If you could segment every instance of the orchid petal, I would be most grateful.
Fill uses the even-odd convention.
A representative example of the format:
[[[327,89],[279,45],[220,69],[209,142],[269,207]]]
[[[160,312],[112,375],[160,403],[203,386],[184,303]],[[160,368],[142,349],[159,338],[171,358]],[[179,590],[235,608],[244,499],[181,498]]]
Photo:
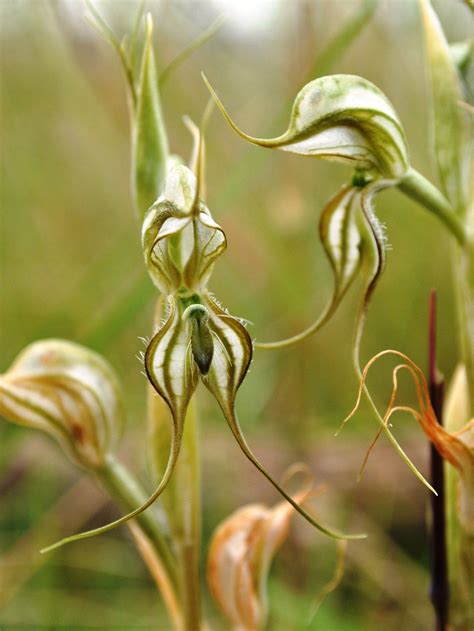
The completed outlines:
[[[206,286],[216,260],[226,248],[226,239],[223,230],[213,219],[209,211],[202,201],[197,198],[197,183],[195,175],[185,165],[177,165],[169,170],[165,192],[149,210],[143,223],[142,240],[146,265],[154,283],[165,294],[173,293],[184,287],[191,292],[201,292]]]
[[[360,206],[361,189],[346,184],[338,194],[334,196],[326,206],[322,213],[319,226],[321,241],[328,257],[335,276],[335,285],[333,301],[339,301],[351,284],[359,268],[360,262],[361,237],[357,222],[357,216]]]
[[[267,479],[282,496],[313,526],[328,536],[339,539],[363,539],[366,535],[347,535],[341,532],[327,528],[318,522],[297,503],[278,483],[268,472],[253,453],[248,444],[243,434],[235,412],[235,396],[247,372],[252,356],[252,346],[250,337],[244,326],[236,319],[225,313],[209,296],[206,304],[209,308],[209,325],[215,336],[214,355],[208,375],[203,380],[206,386],[215,397],[238,444],[244,454],[250,461]]]
[[[288,535],[290,520],[293,514],[293,507],[285,501],[271,509],[259,504],[250,504],[237,510],[221,523],[214,533],[209,551],[207,575],[209,587],[216,602],[230,621],[240,628],[251,631],[263,628],[268,614],[266,587],[270,567],[274,556]],[[310,493],[308,489],[297,494],[296,501],[302,501]]]
[[[64,539],[46,548],[41,552],[46,552],[59,547],[67,543],[105,533],[137,516],[151,506],[165,489],[171,476],[179,454],[182,438],[184,422],[187,406],[197,384],[197,374],[190,356],[189,340],[185,324],[182,319],[174,298],[169,299],[170,310],[167,320],[153,338],[148,346],[145,356],[145,367],[148,378],[158,393],[166,402],[171,410],[172,422],[172,431],[170,452],[167,464],[161,480],[156,489],[144,503],[131,512],[108,524]]]
[[[319,78],[305,85],[295,99],[287,131],[280,136],[269,139],[252,137],[240,130],[232,120],[215,92],[205,77],[204,81],[229,125],[245,140],[263,147],[279,149],[299,154],[344,162],[363,170],[374,170],[381,175],[396,178],[402,177],[409,167],[408,151],[404,132],[399,119],[392,105],[381,91],[374,85],[361,77],[350,75],[333,75]]]

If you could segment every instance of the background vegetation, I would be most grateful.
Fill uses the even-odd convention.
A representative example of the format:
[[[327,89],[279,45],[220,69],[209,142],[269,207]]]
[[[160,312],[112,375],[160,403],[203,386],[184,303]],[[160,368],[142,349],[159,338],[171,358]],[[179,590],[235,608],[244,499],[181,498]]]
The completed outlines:
[[[1,196],[1,371],[5,370],[22,347],[40,337],[65,337],[101,351],[116,366],[122,382],[128,422],[120,453],[146,482],[145,380],[136,356],[143,347],[138,337],[149,335],[156,293],[143,266],[137,218],[133,215],[129,189],[129,135],[124,82],[113,52],[83,17],[85,8],[80,0],[3,0],[0,6],[2,167]],[[354,402],[357,386],[350,362],[350,346],[358,291],[353,288],[333,321],[324,331],[295,349],[256,352],[251,373],[238,395],[239,414],[250,443],[277,475],[296,459],[308,462],[329,491],[318,502],[326,522],[370,532],[370,539],[349,545],[345,578],[340,588],[326,600],[309,628],[331,630],[430,629],[433,617],[428,597],[427,493],[382,438],[359,485],[354,478],[377,425],[365,407],[337,439],[332,435]],[[161,93],[174,152],[187,156],[192,142],[180,118],[186,113],[198,121],[209,96],[199,74],[204,70],[242,128],[257,135],[275,135],[283,130],[291,101],[312,70],[360,74],[378,85],[395,104],[407,133],[413,165],[435,182],[429,133],[429,98],[417,5],[409,0],[381,0],[372,19],[346,53],[331,68],[317,65],[333,36],[361,4],[355,0],[228,2],[213,0],[149,0],[148,7],[155,15],[158,61],[162,68],[224,10],[229,17],[217,35],[170,76]],[[0,423],[0,629],[115,629],[167,628],[152,584],[124,529],[75,544],[44,557],[37,550],[63,533],[103,523],[118,514],[97,488],[65,460],[55,444],[27,430]],[[251,321],[250,334],[264,342],[302,329],[323,306],[331,288],[331,274],[317,237],[317,220],[322,206],[347,177],[347,168],[250,146],[233,135],[218,114],[214,114],[208,134],[208,204],[215,218],[226,231],[230,248],[213,275],[212,288],[230,311]],[[391,248],[385,273],[370,310],[363,348],[364,360],[383,348],[397,348],[425,366],[428,290],[436,286],[439,296],[439,361],[445,375],[450,376],[456,363],[456,333],[450,284],[447,235],[439,224],[394,190],[377,197],[377,214],[386,224]],[[210,397],[201,389],[205,540],[227,514],[245,502],[279,500],[269,485],[244,460]],[[334,571],[335,545],[295,517],[292,535],[276,561],[270,590],[273,630],[302,629],[311,599]],[[461,1],[434,2],[450,41],[468,36],[472,23]],[[400,417],[395,433],[424,473],[427,469],[428,444],[413,421]],[[98,4],[119,33],[124,32],[136,2],[124,1]],[[391,372],[387,363],[369,382],[380,403],[387,398]]]

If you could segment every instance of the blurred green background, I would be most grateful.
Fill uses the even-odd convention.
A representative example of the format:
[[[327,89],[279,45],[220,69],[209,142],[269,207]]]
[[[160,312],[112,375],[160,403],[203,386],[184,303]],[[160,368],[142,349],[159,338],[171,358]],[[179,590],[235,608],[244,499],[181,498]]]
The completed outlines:
[[[83,343],[104,354],[117,369],[123,386],[128,421],[120,453],[146,484],[145,380],[136,356],[143,347],[138,337],[149,335],[156,293],[143,267],[139,237],[140,227],[132,209],[129,185],[129,130],[124,81],[115,54],[85,19],[82,0],[2,0],[0,7],[1,41],[1,371],[6,370],[19,351],[36,338],[63,337]],[[256,352],[252,369],[238,396],[239,415],[251,445],[276,476],[295,460],[306,460],[329,491],[316,505],[326,522],[353,530],[366,529],[370,539],[349,546],[345,577],[339,589],[327,598],[313,622],[305,627],[311,600],[331,575],[335,561],[335,544],[314,532],[298,517],[275,563],[270,586],[271,630],[312,629],[330,630],[432,629],[433,617],[428,595],[427,494],[383,438],[370,460],[362,482],[356,483],[357,470],[377,425],[365,407],[337,439],[333,434],[355,400],[358,385],[351,369],[350,347],[359,288],[353,287],[333,321],[317,336],[294,349]],[[380,0],[373,16],[342,57],[332,39],[361,7],[359,0],[165,0],[146,2],[155,19],[155,42],[161,69],[222,12],[228,19],[217,35],[177,69],[164,86],[162,97],[173,152],[187,156],[192,145],[181,116],[199,119],[209,96],[199,74],[203,69],[242,128],[256,136],[277,135],[286,127],[290,104],[304,82],[322,72],[357,73],[376,83],[393,102],[406,129],[413,165],[436,183],[429,136],[430,103],[417,3],[410,0]],[[118,514],[102,493],[65,459],[54,443],[30,431],[2,422],[0,426],[0,629],[167,629],[163,608],[125,529],[41,556],[38,548],[54,540],[59,525],[70,532],[102,523]],[[251,335],[264,342],[299,331],[322,309],[331,290],[331,274],[317,237],[317,221],[323,205],[351,173],[345,167],[254,147],[241,141],[215,112],[208,131],[208,205],[226,232],[230,247],[216,268],[210,288],[231,312],[251,321]],[[449,261],[449,239],[438,222],[394,190],[377,198],[377,213],[386,226],[390,245],[387,268],[372,304],[362,350],[363,361],[386,347],[404,351],[424,368],[426,363],[427,299],[432,286],[439,294],[439,361],[444,374],[450,376],[456,364],[457,344]],[[204,487],[204,536],[206,544],[215,526],[236,507],[253,501],[276,502],[279,498],[239,452],[213,400],[199,390]],[[467,37],[474,24],[461,0],[439,0],[434,3],[450,41]],[[415,422],[405,417],[396,420],[396,434],[422,471],[427,472],[429,446]],[[137,5],[132,0],[96,3],[119,35],[125,32]],[[377,400],[382,404],[389,396],[391,365],[387,360],[369,381]],[[227,628],[208,600],[205,609],[217,628]],[[414,392],[403,388],[405,400],[412,403]]]

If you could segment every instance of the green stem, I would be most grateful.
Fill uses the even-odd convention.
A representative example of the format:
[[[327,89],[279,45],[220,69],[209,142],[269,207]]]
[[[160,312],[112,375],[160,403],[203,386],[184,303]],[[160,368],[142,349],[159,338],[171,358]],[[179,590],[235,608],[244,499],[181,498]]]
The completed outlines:
[[[458,471],[447,462],[445,462],[447,480],[446,499],[448,566],[449,591],[450,595],[449,602],[449,622],[451,631],[463,631],[473,628],[474,618],[474,533],[464,528],[459,519],[459,487],[460,483]]]
[[[201,498],[200,469],[198,443],[198,417],[195,401],[191,400],[186,417],[180,459],[175,472],[179,503],[179,510],[174,509],[170,518],[172,531],[176,542],[182,590],[184,621],[186,631],[199,631],[201,627],[201,605],[199,565],[200,557],[201,527]]]
[[[460,520],[460,498],[461,484],[459,472],[446,462],[448,481],[447,512],[448,560],[448,571],[450,586],[449,621],[453,631],[462,631],[468,628],[473,628],[474,618],[474,531]],[[453,256],[454,287],[456,294],[460,336],[460,355],[466,369],[467,383],[470,409],[466,418],[453,418],[448,429],[451,433],[458,431],[474,414],[474,201],[463,214],[468,238],[465,247],[455,246]],[[472,489],[468,486],[465,501],[473,501]]]
[[[167,487],[161,498],[161,502],[166,512],[174,551],[177,559],[178,571],[178,584],[185,631],[199,631],[201,627],[201,600],[199,567],[201,540],[201,511],[200,468],[198,444],[198,420],[194,400],[191,400],[185,419],[183,438],[179,458]],[[166,404],[153,391],[149,401],[149,419],[151,434],[151,459],[157,476],[160,477],[169,446],[170,432],[169,411]]]
[[[109,457],[104,467],[96,471],[96,475],[102,484],[110,494],[127,512],[135,509],[146,501],[148,495],[124,466],[113,457]],[[160,559],[172,583],[176,586],[177,580],[176,563],[169,546],[162,534],[159,522],[153,510],[148,510],[138,515],[135,519],[153,544]]]
[[[456,247],[454,254],[454,285],[456,293],[458,317],[459,321],[460,341],[461,358],[466,368],[471,417],[474,413],[474,241],[469,241],[464,248]]]
[[[465,245],[467,238],[466,232],[459,218],[448,201],[432,183],[414,169],[410,168],[406,174],[400,181],[397,186],[402,192],[435,214],[445,225],[460,244]]]

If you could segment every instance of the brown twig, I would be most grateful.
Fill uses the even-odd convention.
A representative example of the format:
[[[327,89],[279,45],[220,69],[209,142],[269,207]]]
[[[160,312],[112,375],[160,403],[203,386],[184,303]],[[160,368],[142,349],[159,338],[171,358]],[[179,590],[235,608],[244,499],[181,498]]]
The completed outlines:
[[[447,561],[445,498],[445,480],[443,459],[432,443],[431,448],[431,483],[438,492],[438,496],[431,494],[432,522],[431,551],[431,578],[430,595],[436,617],[435,627],[436,631],[446,631],[448,620],[448,586]],[[431,291],[429,302],[428,330],[429,337],[428,344],[429,388],[431,403],[439,423],[442,424],[442,411],[444,396],[444,379],[437,367],[436,318],[437,295],[435,290]]]

